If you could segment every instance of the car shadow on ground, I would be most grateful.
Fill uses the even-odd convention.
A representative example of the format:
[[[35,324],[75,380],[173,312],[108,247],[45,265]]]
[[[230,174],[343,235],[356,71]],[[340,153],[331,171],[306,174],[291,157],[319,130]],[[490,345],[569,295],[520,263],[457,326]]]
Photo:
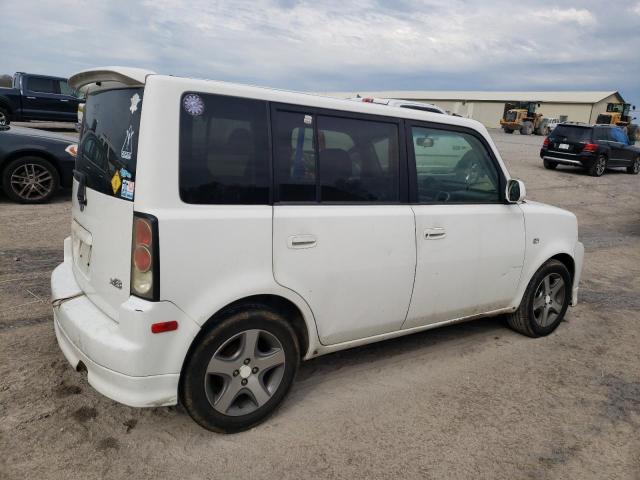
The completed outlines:
[[[295,402],[321,388],[324,382],[333,379],[338,375],[355,375],[365,364],[367,370],[385,367],[398,363],[414,363],[417,359],[428,365],[428,356],[436,349],[447,357],[451,355],[458,357],[475,349],[489,346],[483,340],[491,339],[492,348],[499,341],[509,341],[507,337],[518,336],[506,326],[505,315],[468,321],[424,331],[329,354],[303,362],[300,366],[292,391],[291,397],[296,398]]]

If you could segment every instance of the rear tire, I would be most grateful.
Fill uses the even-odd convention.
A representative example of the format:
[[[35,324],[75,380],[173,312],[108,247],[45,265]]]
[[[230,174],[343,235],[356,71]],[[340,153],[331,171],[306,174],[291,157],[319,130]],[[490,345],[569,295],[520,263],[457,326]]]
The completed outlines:
[[[599,155],[591,164],[588,168],[588,172],[590,176],[600,177],[605,173],[607,164],[607,158],[603,155]]]
[[[10,116],[9,112],[6,108],[2,107],[0,107],[0,126],[5,125],[9,125],[10,123]]]
[[[507,134],[513,134],[513,130],[512,129],[504,128],[504,132]]]
[[[531,122],[524,122],[520,130],[520,134],[523,135],[531,135],[531,134],[533,131],[533,124],[532,126]]]
[[[60,179],[57,169],[48,161],[40,157],[26,156],[15,159],[8,164],[5,168],[2,175],[2,180],[3,190],[10,199],[19,203],[28,204],[47,203],[60,187]]]
[[[637,157],[634,161],[632,165],[627,167],[627,173],[637,175],[640,171],[640,157]]]
[[[547,160],[543,160],[544,168],[551,170],[557,169],[556,168],[558,164],[555,162]]]
[[[570,274],[565,265],[557,260],[549,260],[535,273],[526,289],[519,307],[515,312],[507,316],[507,322],[511,329],[530,337],[538,337],[545,336],[554,331],[563,319],[570,302],[572,285]]]
[[[277,312],[259,305],[249,305],[239,310],[231,311],[209,329],[194,347],[185,364],[180,381],[179,394],[182,403],[191,417],[204,428],[215,432],[230,433],[246,430],[260,423],[273,413],[281,403],[291,387],[300,362],[298,339],[290,324]]]

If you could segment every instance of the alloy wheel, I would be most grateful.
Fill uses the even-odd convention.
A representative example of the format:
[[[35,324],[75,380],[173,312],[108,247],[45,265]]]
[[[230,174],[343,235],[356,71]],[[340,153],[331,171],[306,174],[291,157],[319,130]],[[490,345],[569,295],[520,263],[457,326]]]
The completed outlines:
[[[606,159],[602,156],[597,159],[596,169],[598,176],[600,176],[605,173],[606,165]]]
[[[0,125],[6,125],[7,123],[7,117],[4,111],[0,110]]]
[[[636,174],[640,173],[640,157],[639,157],[634,161],[633,168],[633,172]]]
[[[285,352],[279,340],[272,333],[258,329],[252,329],[243,331],[231,337],[218,348],[209,362],[205,379],[205,390],[207,399],[215,410],[225,415],[234,416],[247,415],[266,404],[277,390],[282,380],[285,369]]]
[[[52,193],[51,192],[54,187],[54,179],[52,173],[45,167],[41,165],[33,163],[25,163],[18,166],[11,174],[10,183],[11,187],[16,194],[24,200],[33,201],[42,200]]]
[[[533,315],[537,324],[541,327],[546,327],[554,323],[562,311],[566,300],[566,287],[565,282],[561,275],[555,273],[551,273],[543,278],[536,290],[533,303]]]

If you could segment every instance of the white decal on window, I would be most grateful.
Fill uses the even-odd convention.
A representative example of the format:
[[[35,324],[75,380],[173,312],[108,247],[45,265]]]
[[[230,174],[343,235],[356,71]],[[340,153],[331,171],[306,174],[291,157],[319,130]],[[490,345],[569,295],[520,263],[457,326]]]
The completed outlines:
[[[193,94],[189,94],[184,97],[183,102],[183,106],[186,112],[193,116],[199,116],[203,114],[205,109],[204,103],[202,99],[199,95]]]
[[[123,144],[121,151],[121,157],[126,160],[130,160],[132,156],[132,139],[134,132],[131,124],[126,132],[126,137]]]
[[[129,108],[132,114],[138,109],[138,105],[140,101],[141,100],[139,95],[136,92],[131,98],[131,104],[130,108]]]

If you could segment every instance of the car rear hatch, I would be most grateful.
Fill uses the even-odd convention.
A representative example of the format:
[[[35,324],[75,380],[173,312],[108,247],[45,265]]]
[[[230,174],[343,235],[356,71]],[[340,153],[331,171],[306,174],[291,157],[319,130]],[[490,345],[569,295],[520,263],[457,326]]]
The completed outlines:
[[[549,136],[549,143],[547,147],[548,152],[561,157],[565,156],[569,158],[574,157],[582,152],[585,145],[591,142],[592,130],[591,126],[573,125],[569,125],[561,124],[556,127]]]
[[[121,70],[99,70],[82,72],[69,79],[73,88],[85,87],[88,92],[80,134],[74,175],[72,205],[72,247],[73,269],[76,280],[91,301],[115,321],[118,322],[118,307],[127,300],[130,294],[131,248],[136,176],[137,148],[140,131],[145,75],[137,70],[131,74],[132,69],[124,69],[125,73]]]

